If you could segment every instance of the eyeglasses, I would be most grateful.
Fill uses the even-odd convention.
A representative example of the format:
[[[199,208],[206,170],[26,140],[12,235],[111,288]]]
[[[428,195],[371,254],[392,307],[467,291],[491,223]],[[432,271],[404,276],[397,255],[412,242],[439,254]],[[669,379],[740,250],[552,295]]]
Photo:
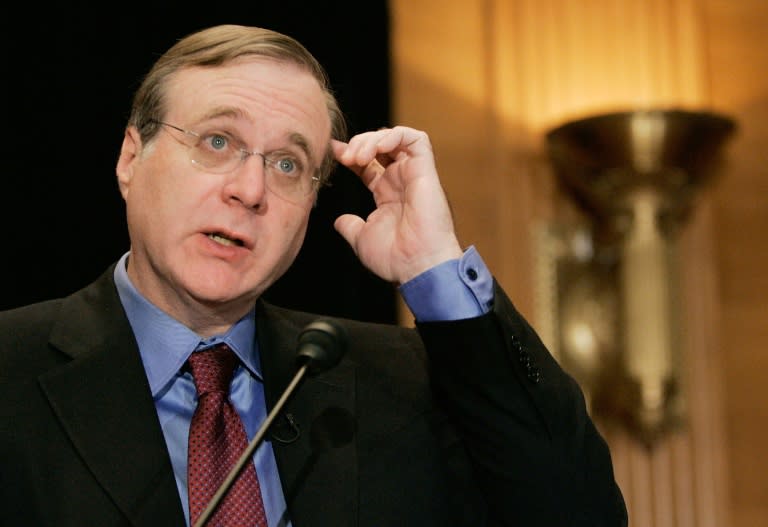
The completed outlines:
[[[185,134],[192,142],[185,142],[174,136],[181,144],[187,147],[191,163],[202,170],[210,173],[223,174],[232,172],[244,163],[247,158],[254,155],[262,158],[265,174],[265,185],[275,194],[289,201],[299,201],[313,193],[318,188],[320,180],[316,173],[317,169],[310,167],[306,161],[296,154],[288,151],[278,151],[267,153],[250,151],[243,147],[244,143],[230,133],[216,129],[208,132],[200,133],[185,129],[163,121],[153,121],[159,124]]]

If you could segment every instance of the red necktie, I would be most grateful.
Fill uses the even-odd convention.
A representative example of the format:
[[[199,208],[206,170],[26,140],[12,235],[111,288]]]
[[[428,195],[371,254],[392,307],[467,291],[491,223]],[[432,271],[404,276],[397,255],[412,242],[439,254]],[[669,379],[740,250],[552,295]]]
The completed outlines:
[[[189,361],[198,395],[198,404],[191,421],[188,450],[188,487],[191,524],[195,523],[247,446],[247,437],[241,420],[229,399],[229,386],[238,361],[236,356],[225,343],[190,355]],[[253,463],[247,463],[206,524],[212,527],[266,527],[266,520],[259,484]]]

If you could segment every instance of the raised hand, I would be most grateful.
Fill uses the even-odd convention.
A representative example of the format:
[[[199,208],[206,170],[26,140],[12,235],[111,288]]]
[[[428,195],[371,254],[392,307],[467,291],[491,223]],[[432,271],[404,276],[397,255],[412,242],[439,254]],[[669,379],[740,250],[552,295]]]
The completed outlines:
[[[455,233],[451,211],[437,173],[431,143],[426,133],[407,127],[398,126],[355,135],[348,143],[333,140],[332,147],[337,160],[357,174],[373,194],[376,209],[365,219],[352,214],[343,214],[333,223],[336,229],[348,242],[364,265],[383,279],[397,283],[403,283],[435,265],[452,258],[460,258],[462,251]]]

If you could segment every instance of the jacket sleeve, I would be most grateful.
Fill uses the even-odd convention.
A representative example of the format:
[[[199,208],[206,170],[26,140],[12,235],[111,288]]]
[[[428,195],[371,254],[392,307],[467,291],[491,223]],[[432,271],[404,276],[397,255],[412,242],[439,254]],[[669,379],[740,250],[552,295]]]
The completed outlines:
[[[627,512],[621,492],[615,480],[609,449],[587,413],[583,395],[578,385],[557,363],[499,286],[494,283],[494,307],[487,315],[458,321],[417,323],[417,327],[429,355],[433,390],[437,400],[456,426],[474,470],[474,476],[489,507],[492,525],[559,526],[627,526]]]

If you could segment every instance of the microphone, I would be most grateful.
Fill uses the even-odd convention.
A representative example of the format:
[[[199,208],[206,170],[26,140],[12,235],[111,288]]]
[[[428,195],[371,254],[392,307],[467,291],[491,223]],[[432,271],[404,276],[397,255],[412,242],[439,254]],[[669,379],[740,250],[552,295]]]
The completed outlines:
[[[253,438],[212,498],[205,510],[203,511],[193,527],[203,527],[230,488],[245,465],[250,462],[254,451],[260,444],[275,419],[304,376],[308,374],[316,374],[331,368],[338,363],[346,351],[347,343],[347,336],[343,327],[328,319],[318,319],[304,327],[298,337],[296,364],[297,370],[292,379],[273,408],[269,413]]]
[[[309,324],[303,329],[298,338],[297,367],[301,368],[306,365],[309,374],[316,374],[336,366],[346,351],[347,340],[345,330],[339,325],[327,319],[320,319]]]

